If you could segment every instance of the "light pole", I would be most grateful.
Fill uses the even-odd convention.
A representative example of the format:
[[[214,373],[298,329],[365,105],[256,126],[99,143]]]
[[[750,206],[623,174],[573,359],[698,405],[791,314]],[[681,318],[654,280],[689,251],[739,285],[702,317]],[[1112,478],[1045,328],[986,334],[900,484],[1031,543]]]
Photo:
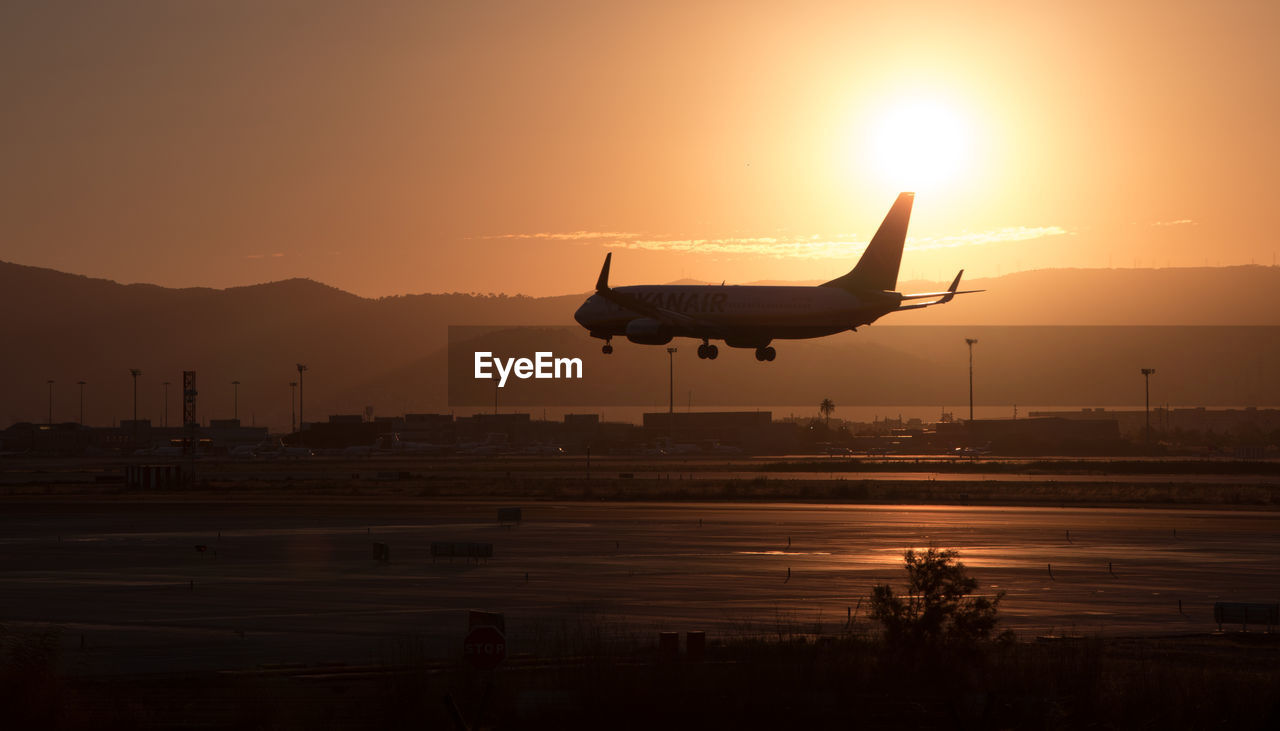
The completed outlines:
[[[238,387],[240,383],[237,379],[231,382],[233,386],[233,418],[238,421]]]
[[[666,350],[669,356],[669,405],[668,428],[668,438],[672,436],[674,428],[674,355],[678,349],[674,347],[668,347]]]
[[[53,379],[47,379],[48,389],[48,423],[51,427],[53,423],[52,412],[52,402],[53,398],[52,391],[53,391],[52,387],[54,383]]]
[[[80,411],[79,422],[82,427],[84,424],[84,386],[86,385],[86,381],[80,380],[76,382],[79,387],[79,399],[80,404],[79,413]]]
[[[163,404],[164,410],[162,414],[162,426],[167,428],[168,424],[167,420],[168,408],[168,388],[170,385],[170,381],[164,381],[162,384],[164,388],[164,399]]]
[[[308,370],[306,365],[299,363],[296,365],[299,376],[298,383],[299,384],[298,395],[298,426],[300,432],[305,422],[304,415],[304,396],[303,373]]]
[[[673,347],[669,347],[665,350],[669,355],[669,423],[672,418],[674,411],[674,382],[673,355],[677,352],[677,348]]]
[[[1149,395],[1149,376],[1155,373],[1155,368],[1142,368],[1141,372],[1144,377],[1145,393],[1145,409],[1146,431],[1146,440],[1149,444],[1151,440],[1151,432],[1149,406],[1150,402]]]
[[[291,421],[290,434],[296,432],[295,424],[296,406],[296,394],[298,382],[294,381],[289,383],[291,390]]]
[[[136,447],[137,444],[137,435],[138,431],[137,414],[137,378],[143,372],[139,369],[133,368],[129,370],[133,380],[133,423],[132,421],[133,442]]]
[[[979,341],[974,338],[966,338],[965,341],[967,343],[969,352],[969,420],[971,423],[974,419],[973,392],[973,345]]]

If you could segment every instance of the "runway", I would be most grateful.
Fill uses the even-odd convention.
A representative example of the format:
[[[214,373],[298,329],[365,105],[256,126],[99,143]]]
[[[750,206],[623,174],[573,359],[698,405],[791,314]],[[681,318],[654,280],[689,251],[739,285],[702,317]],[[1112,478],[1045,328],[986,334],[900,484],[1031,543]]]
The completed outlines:
[[[67,668],[85,673],[148,672],[242,668],[271,663],[391,663],[410,649],[439,657],[457,651],[466,628],[466,608],[505,612],[511,653],[537,652],[586,632],[605,635],[703,629],[711,635],[829,634],[868,627],[866,599],[875,583],[903,584],[902,553],[908,547],[955,548],[987,594],[1004,591],[1003,622],[1026,638],[1047,634],[1155,634],[1211,631],[1214,601],[1280,601],[1280,521],[1272,511],[1230,510],[698,503],[537,502],[523,505],[523,522],[506,528],[497,524],[496,509],[513,501],[301,498],[289,500],[164,497],[147,500],[9,499],[0,515],[0,623],[10,626],[60,625]],[[436,560],[429,555],[432,541],[491,542],[495,556],[487,561]],[[373,541],[390,545],[390,563],[372,560]]]

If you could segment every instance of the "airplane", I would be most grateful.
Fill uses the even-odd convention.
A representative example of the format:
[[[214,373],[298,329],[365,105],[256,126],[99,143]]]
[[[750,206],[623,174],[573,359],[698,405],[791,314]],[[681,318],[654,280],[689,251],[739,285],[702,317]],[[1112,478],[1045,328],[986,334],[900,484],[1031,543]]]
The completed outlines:
[[[237,447],[232,452],[233,457],[247,457],[273,459],[279,457],[311,457],[315,455],[314,451],[307,447],[286,445],[282,438],[276,437],[262,442],[248,449]]]
[[[446,447],[442,445],[402,440],[399,433],[391,432],[377,437],[373,446],[376,451],[380,453],[414,454],[416,455],[439,454],[445,451]]]
[[[900,294],[895,287],[915,193],[901,192],[855,267],[849,273],[818,286],[652,285],[612,287],[608,284],[612,252],[607,254],[593,294],[578,308],[573,317],[595,338],[604,339],[603,354],[612,354],[611,338],[623,336],[635,344],[664,345],[676,337],[700,339],[698,358],[715,360],[718,356],[717,339],[734,348],[754,348],[757,361],[773,361],[777,355],[772,340],[818,338],[868,325],[888,313],[949,303],[956,295],[980,292],[984,290],[957,291],[963,269],[944,292]]]
[[[258,456],[258,449],[260,445],[246,445],[235,446],[230,450],[229,454],[232,458],[243,459],[250,459]]]

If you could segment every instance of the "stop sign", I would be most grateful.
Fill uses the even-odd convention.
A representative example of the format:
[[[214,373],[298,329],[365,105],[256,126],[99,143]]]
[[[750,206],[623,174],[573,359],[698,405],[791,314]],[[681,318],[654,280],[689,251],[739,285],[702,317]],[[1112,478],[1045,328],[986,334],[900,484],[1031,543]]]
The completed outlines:
[[[485,625],[472,628],[465,638],[463,646],[464,657],[470,664],[479,669],[493,669],[505,659],[507,654],[505,636],[497,627]]]

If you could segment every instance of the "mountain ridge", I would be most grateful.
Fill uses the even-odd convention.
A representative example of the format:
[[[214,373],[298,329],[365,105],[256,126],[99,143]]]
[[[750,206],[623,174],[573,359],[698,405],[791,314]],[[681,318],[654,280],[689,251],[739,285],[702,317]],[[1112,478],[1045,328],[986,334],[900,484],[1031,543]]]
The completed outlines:
[[[380,413],[445,409],[441,374],[427,371],[439,368],[449,325],[573,325],[572,313],[588,293],[543,297],[430,292],[368,299],[303,277],[229,288],[168,288],[152,284],[129,284],[0,261],[0,338],[11,357],[0,360],[0,428],[14,421],[45,421],[48,417],[48,379],[53,379],[54,421],[75,421],[79,410],[77,381],[86,380],[86,421],[99,425],[132,416],[131,368],[139,368],[138,416],[162,423],[163,382],[180,383],[182,370],[198,370],[201,416],[228,419],[233,411],[231,380],[241,380],[239,405],[241,420],[281,428],[289,423],[290,381],[297,381],[296,363],[307,363],[305,403],[307,420],[333,413],[358,413],[371,404]],[[1247,266],[1216,269],[1038,270],[964,282],[965,287],[987,289],[942,307],[889,315],[872,327],[830,338],[835,343],[855,343],[869,332],[920,325],[1012,326],[1280,326],[1280,267]],[[728,379],[755,384],[760,366],[750,358],[725,357],[716,362]],[[1223,363],[1250,358],[1247,341],[1224,341]],[[840,381],[840,364],[820,363],[814,373],[815,384]],[[177,387],[169,388],[169,422],[176,423],[180,409]],[[902,291],[934,291],[946,283],[902,282]],[[888,366],[864,362],[857,366],[870,374]],[[792,344],[779,342],[779,358],[786,358]],[[764,404],[770,384],[757,383]],[[1270,372],[1276,363],[1249,366]],[[583,344],[599,350],[583,331]]]

